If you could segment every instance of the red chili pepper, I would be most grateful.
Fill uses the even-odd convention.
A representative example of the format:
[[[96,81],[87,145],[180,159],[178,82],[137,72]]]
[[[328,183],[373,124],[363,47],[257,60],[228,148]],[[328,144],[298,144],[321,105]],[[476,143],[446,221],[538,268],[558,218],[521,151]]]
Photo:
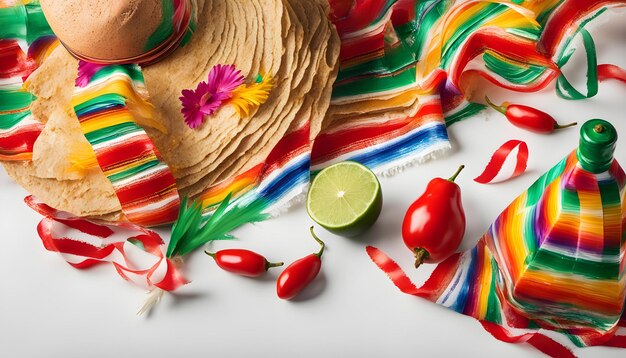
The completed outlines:
[[[457,250],[464,236],[466,224],[465,216],[461,200],[461,192],[459,186],[453,181],[464,168],[463,164],[450,179],[435,178],[429,182],[425,191],[407,210],[402,227],[402,234],[405,244],[416,255],[415,268],[419,267],[423,262],[434,263],[443,261]]]
[[[555,130],[570,127],[578,124],[575,122],[565,125],[559,125],[554,118],[547,113],[528,106],[516,104],[510,104],[506,102],[499,106],[498,106],[491,102],[486,95],[485,99],[489,106],[505,115],[508,120],[514,125],[521,128],[538,133],[547,134],[551,133]]]
[[[320,251],[314,254],[308,255],[290,264],[279,276],[277,282],[277,294],[279,298],[288,300],[294,297],[298,294],[313,281],[318,274],[321,268],[321,257],[323,254],[325,247],[324,242],[317,237],[311,226],[310,231],[312,236],[321,246]]]
[[[205,251],[206,254],[214,258],[219,267],[226,271],[240,275],[250,277],[257,277],[263,274],[269,270],[269,268],[281,266],[285,263],[282,262],[274,263],[269,262],[266,258],[259,254],[249,250],[241,249],[227,249],[213,253]]]

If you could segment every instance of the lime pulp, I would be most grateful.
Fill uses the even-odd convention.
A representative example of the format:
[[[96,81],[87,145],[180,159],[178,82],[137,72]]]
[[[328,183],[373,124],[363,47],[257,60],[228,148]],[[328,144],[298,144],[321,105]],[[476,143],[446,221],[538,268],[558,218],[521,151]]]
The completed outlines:
[[[330,166],[319,172],[311,184],[307,198],[307,210],[311,218],[322,227],[336,234],[349,237],[359,235],[371,227],[377,219],[382,209],[382,193],[379,182],[375,174],[366,167],[356,162],[346,161]]]

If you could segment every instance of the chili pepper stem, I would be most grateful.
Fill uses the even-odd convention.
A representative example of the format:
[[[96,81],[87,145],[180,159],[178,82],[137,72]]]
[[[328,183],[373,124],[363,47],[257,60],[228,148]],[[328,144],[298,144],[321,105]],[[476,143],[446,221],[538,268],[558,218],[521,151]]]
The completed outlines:
[[[457,170],[448,180],[449,181],[454,182],[460,173],[465,167],[464,165],[461,165]]]
[[[490,100],[487,95],[486,97],[485,95],[485,100],[489,106],[501,113],[505,115],[506,115],[506,107],[501,105],[501,106],[496,105],[492,102]]]
[[[415,264],[415,268],[417,269],[424,261],[424,260],[428,258],[429,254],[427,250],[423,248],[416,248],[415,250],[414,248]]]
[[[325,248],[325,244],[322,240],[318,238],[314,232],[314,228],[312,225],[310,228],[310,232],[312,236],[321,246],[320,251],[317,253],[315,255],[320,258],[323,254]]]
[[[205,254],[213,258],[214,259],[216,259],[216,253],[213,253],[205,250],[205,252],[204,250]]]
[[[578,125],[577,124],[577,122],[573,122],[565,125],[561,125],[557,123],[555,123],[554,127],[555,131],[557,129],[561,129],[570,127]]]
[[[283,266],[284,264],[284,262],[275,262],[277,263],[270,262],[266,260],[265,267],[265,269],[267,272],[270,268]]]

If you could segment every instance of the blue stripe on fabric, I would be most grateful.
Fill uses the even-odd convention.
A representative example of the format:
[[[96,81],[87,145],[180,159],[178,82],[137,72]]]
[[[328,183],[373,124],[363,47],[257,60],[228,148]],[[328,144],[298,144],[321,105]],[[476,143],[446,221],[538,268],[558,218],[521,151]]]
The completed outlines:
[[[438,125],[422,129],[406,137],[399,141],[394,142],[371,151],[361,154],[355,156],[349,159],[365,165],[370,168],[374,168],[402,158],[424,152],[435,143],[448,142],[448,137],[446,128],[444,124],[438,124]]]
[[[474,247],[471,251],[471,258],[470,263],[466,277],[465,281],[460,283],[462,285],[460,289],[459,293],[454,304],[449,307],[455,311],[460,313],[464,313],[465,308],[473,279],[477,269],[477,247]]]
[[[258,195],[265,198],[271,203],[277,202],[285,194],[289,192],[298,185],[309,181],[310,173],[309,175],[310,167],[310,156],[306,156],[298,161],[281,169],[281,174],[272,180],[269,185],[266,186],[258,192]]]

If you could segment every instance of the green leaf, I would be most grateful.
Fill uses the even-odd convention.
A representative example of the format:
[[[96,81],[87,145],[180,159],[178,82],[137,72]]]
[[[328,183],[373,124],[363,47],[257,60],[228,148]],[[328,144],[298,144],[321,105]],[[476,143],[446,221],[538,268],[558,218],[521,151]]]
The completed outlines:
[[[201,247],[211,241],[224,240],[231,240],[236,238],[229,233],[238,227],[248,223],[258,222],[267,219],[270,215],[262,213],[267,206],[267,202],[263,199],[257,199],[244,205],[230,203],[231,195],[230,193],[220,204],[215,212],[207,219],[203,218],[201,203],[196,201],[187,207],[187,199],[183,200],[179,214],[179,218],[174,225],[167,253],[167,257],[178,256],[183,256]]]

